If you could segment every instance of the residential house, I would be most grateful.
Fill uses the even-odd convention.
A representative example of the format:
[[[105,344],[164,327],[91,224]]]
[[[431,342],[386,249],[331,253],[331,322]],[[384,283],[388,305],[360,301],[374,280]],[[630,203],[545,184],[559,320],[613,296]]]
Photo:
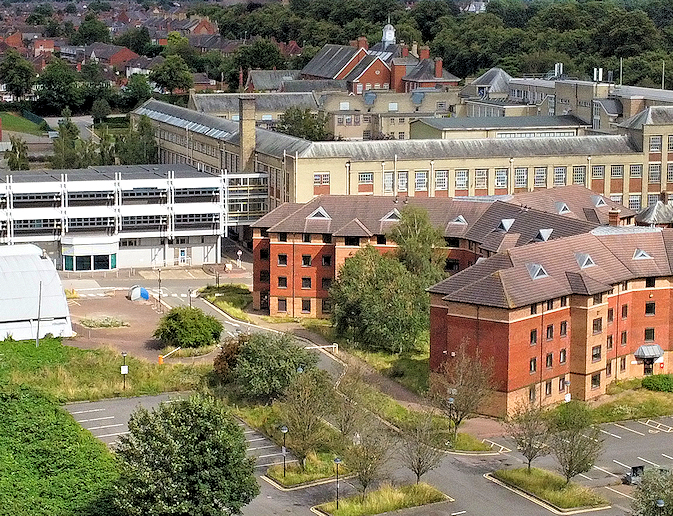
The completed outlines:
[[[250,70],[247,79],[245,86],[245,91],[250,93],[255,92],[279,92],[283,83],[289,81],[293,81],[297,79],[299,75],[299,70]]]
[[[86,48],[86,59],[103,64],[112,66],[123,69],[126,63],[131,60],[140,57],[136,53],[125,47],[115,45],[96,42]]]

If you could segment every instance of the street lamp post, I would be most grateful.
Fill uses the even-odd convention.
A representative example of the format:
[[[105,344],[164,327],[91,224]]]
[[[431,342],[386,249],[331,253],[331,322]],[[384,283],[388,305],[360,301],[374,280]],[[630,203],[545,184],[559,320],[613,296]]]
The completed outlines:
[[[288,431],[288,427],[284,425],[280,429],[283,435],[283,446],[282,450],[283,460],[283,476],[285,479],[286,473],[286,436]]]
[[[123,377],[123,390],[125,390],[126,386],[126,376],[128,373],[128,367],[126,364],[126,360],[127,352],[123,351],[122,350],[123,364],[121,368],[121,373]]]
[[[663,499],[658,499],[655,501],[655,505],[658,509],[658,513],[663,515],[664,511],[665,503]]]
[[[338,511],[339,507],[339,466],[342,462],[342,460],[338,457],[334,458],[334,462],[336,466],[336,508]]]
[[[159,268],[158,271],[158,302],[159,306],[158,308],[160,313],[162,312],[161,305],[161,268]]]
[[[191,288],[188,289],[189,303],[189,307],[191,310],[192,306],[192,295],[193,289]]]

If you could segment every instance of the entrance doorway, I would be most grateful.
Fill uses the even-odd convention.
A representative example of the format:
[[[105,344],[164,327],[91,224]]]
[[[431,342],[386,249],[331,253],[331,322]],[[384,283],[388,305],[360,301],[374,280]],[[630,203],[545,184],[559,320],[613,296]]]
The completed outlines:
[[[644,375],[648,376],[653,374],[653,367],[654,359],[650,358],[647,358],[643,360],[644,368]]]

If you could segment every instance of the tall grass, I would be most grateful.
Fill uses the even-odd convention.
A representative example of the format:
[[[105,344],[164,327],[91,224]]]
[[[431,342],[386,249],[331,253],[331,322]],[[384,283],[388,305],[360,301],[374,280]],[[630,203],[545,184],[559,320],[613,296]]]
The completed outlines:
[[[218,286],[210,285],[201,290],[202,296],[226,313],[235,318],[245,321],[250,321],[249,317],[244,310],[252,301],[252,295],[248,287],[242,284],[227,284]]]
[[[361,495],[340,499],[338,511],[336,507],[336,502],[331,502],[318,506],[319,509],[333,516],[363,516],[379,514],[397,510],[425,505],[446,500],[446,496],[435,488],[425,483],[395,487],[386,485],[365,495],[364,500]]]
[[[540,498],[549,502],[557,507],[565,509],[581,507],[607,505],[607,501],[591,489],[572,483],[567,484],[564,477],[555,473],[533,467],[530,472],[525,468],[516,468],[518,469],[498,470],[493,475],[504,482],[520,488]]]
[[[286,464],[286,468],[285,477],[283,474],[283,465],[281,464],[269,467],[267,471],[266,475],[286,487],[294,486],[323,479],[332,478],[336,473],[334,459],[337,455],[334,453],[313,453],[309,454],[306,459],[303,470],[300,465],[294,462]],[[345,464],[340,467],[340,474],[347,475],[350,473]]]
[[[613,401],[594,407],[592,411],[594,416],[594,420],[599,423],[630,419],[651,418],[665,415],[669,415],[673,413],[673,393],[655,392],[644,390],[639,390],[626,393]]]

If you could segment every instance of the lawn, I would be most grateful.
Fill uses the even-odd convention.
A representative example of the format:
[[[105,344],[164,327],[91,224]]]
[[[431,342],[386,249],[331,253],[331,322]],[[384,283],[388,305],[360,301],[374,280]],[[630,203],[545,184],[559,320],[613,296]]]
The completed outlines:
[[[130,357],[126,358],[129,371],[126,380],[126,391],[123,390],[123,381],[120,371],[121,362],[118,352],[108,348],[93,350],[84,350],[63,345],[58,339],[42,339],[38,348],[33,341],[0,341],[0,382],[29,385],[61,402],[99,399],[124,395],[128,396],[151,395],[169,391],[193,390],[203,383],[205,376],[213,369],[211,364],[167,364],[159,365]]]
[[[380,514],[407,508],[421,506],[447,500],[447,496],[428,484],[423,483],[395,487],[385,485],[375,491],[367,493],[364,499],[360,494],[346,498],[340,499],[338,511],[336,507],[336,501],[320,505],[316,508],[333,516],[362,516]]]
[[[582,507],[594,507],[609,504],[606,500],[592,490],[574,483],[567,484],[564,477],[556,473],[532,467],[529,473],[526,467],[517,469],[499,470],[493,473],[494,477],[508,484],[515,486],[544,500],[559,508],[566,509]]]
[[[673,414],[673,393],[649,391],[645,389],[637,389],[635,390],[625,391],[615,397],[616,399],[594,406],[592,411],[594,416],[595,422],[600,423],[630,419],[643,419],[656,417]]]
[[[40,130],[39,126],[31,121],[24,118],[14,113],[6,112],[0,112],[0,118],[2,122],[2,130],[11,131],[30,134],[38,136],[44,135],[44,132]]]
[[[251,320],[244,310],[252,301],[252,294],[247,286],[242,284],[226,284],[218,286],[210,285],[200,291],[201,296],[231,316],[240,320],[247,321]]]
[[[105,509],[106,495],[110,493],[117,475],[114,459],[105,446],[73,420],[71,416],[53,401],[28,387],[4,386],[0,391],[0,493],[0,514],[10,516],[60,516],[113,514]]]
[[[316,454],[312,454],[307,457],[304,470],[299,464],[294,462],[286,464],[286,471],[284,477],[282,464],[272,466],[268,468],[266,475],[285,487],[289,487],[320,480],[330,478],[335,476],[336,472],[334,461],[336,454],[325,452]],[[344,463],[340,468],[340,473],[345,476],[349,474],[347,467]]]

